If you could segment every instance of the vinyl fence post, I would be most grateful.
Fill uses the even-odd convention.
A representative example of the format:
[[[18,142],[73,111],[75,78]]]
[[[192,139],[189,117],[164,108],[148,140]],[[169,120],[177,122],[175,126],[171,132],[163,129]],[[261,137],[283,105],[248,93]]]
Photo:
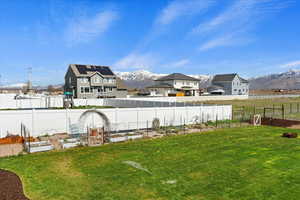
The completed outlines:
[[[34,123],[35,117],[35,109],[32,109],[32,137],[34,135],[35,131],[35,126],[34,128],[35,125],[35,121]]]

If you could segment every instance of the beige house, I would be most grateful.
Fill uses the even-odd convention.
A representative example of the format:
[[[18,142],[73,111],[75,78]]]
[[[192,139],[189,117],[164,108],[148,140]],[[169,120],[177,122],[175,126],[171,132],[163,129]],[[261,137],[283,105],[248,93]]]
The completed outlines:
[[[199,79],[194,78],[180,73],[174,73],[167,76],[160,78],[156,80],[154,85],[147,87],[150,91],[150,96],[199,96],[199,91],[200,93],[199,86]]]

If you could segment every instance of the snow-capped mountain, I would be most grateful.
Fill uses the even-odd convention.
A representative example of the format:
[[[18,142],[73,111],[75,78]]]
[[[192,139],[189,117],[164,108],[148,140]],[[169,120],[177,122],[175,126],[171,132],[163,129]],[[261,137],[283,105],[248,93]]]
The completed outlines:
[[[157,74],[144,70],[137,70],[139,71],[127,72],[118,72],[114,73],[121,79],[124,80],[137,80],[141,81],[146,80],[154,80],[161,77],[168,75],[166,74]]]
[[[249,80],[250,82],[250,88],[253,89],[300,89],[300,70],[292,70],[292,69],[286,72],[279,73],[256,77]]]
[[[0,88],[9,88],[7,89],[13,88],[17,88],[17,89],[26,87],[27,85],[27,83],[15,83],[13,84],[1,85]]]
[[[125,85],[132,88],[143,88],[151,85],[154,84],[154,80],[164,76],[166,76],[169,74],[159,74],[153,73],[149,71],[143,70],[137,70],[139,71],[127,72],[115,72],[115,73],[120,79],[124,81]],[[200,85],[207,86],[210,81],[212,77],[213,76],[205,75],[188,75],[195,78],[196,78],[200,80]]]
[[[125,80],[141,80],[139,81],[146,80],[150,80],[148,79],[154,80],[161,77],[169,75],[167,74],[159,74],[153,73],[149,71],[145,70],[137,70],[139,71],[127,72],[117,72],[115,73],[120,79]],[[197,75],[193,74],[195,75],[187,75],[201,80],[207,80],[211,78],[211,76],[207,75]]]

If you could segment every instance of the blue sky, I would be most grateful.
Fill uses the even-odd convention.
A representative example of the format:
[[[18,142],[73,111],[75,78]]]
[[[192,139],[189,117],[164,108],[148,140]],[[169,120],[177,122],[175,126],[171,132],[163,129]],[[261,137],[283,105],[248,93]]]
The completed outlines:
[[[33,79],[36,84],[53,84],[62,83],[67,66],[71,63],[91,64],[112,66],[114,71],[133,71],[143,69],[158,73],[165,73],[180,72],[188,74],[211,74],[237,72],[246,77],[250,77],[300,68],[300,28],[299,24],[300,16],[300,2],[296,0],[153,0],[149,1],[139,0],[42,0],[2,0],[0,6],[0,58],[1,80],[2,84],[21,82],[27,79],[26,68],[33,67]]]

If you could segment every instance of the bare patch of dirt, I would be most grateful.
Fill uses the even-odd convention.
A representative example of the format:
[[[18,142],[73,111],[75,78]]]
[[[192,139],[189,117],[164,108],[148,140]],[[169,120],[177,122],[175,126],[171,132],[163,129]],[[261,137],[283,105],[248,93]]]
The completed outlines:
[[[30,200],[24,195],[23,190],[22,183],[19,177],[15,174],[11,172],[5,170],[1,170],[0,168],[0,199],[3,200]]]

